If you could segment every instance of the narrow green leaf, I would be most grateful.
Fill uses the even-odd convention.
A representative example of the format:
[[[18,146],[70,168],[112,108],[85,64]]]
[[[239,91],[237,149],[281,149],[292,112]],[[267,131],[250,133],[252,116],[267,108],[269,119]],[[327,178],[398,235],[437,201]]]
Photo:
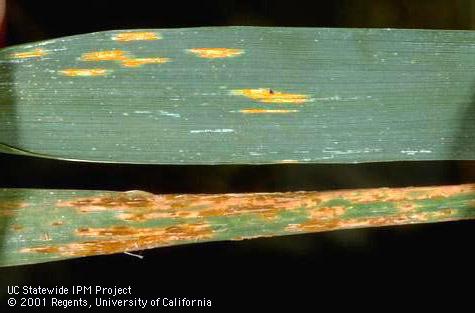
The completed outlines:
[[[276,193],[160,195],[137,191],[123,192],[56,190],[0,189],[0,225],[5,225],[0,237],[0,266],[37,263],[86,256],[115,253],[189,243],[224,240],[238,240],[266,236],[273,236],[336,230],[350,228],[437,222],[475,218],[475,184],[431,187],[362,189],[324,192],[298,192]]]

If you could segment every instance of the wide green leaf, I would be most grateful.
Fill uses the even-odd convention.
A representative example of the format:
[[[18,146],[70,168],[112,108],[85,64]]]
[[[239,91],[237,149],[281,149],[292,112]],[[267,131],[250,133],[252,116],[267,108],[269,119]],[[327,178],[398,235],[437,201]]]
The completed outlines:
[[[63,159],[110,162],[168,164],[248,164],[300,162],[315,163],[346,163],[403,160],[444,160],[475,159],[474,105],[475,63],[475,33],[470,31],[447,31],[368,29],[214,27],[207,28],[113,31],[75,36],[6,48],[0,51],[0,151]]]

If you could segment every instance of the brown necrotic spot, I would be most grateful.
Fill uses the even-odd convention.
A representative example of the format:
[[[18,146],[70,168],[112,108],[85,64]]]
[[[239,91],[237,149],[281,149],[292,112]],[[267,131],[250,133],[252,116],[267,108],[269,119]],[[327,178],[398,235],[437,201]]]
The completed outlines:
[[[230,94],[235,95],[244,96],[253,100],[264,103],[279,103],[300,104],[311,101],[311,99],[308,95],[300,94],[286,93],[277,91],[267,88],[258,88],[254,89],[242,89],[232,90]]]
[[[10,56],[13,58],[19,59],[34,58],[41,57],[47,55],[47,53],[45,50],[41,49],[34,49],[36,50],[21,52],[14,53]]]
[[[66,69],[58,71],[63,75],[73,77],[77,77],[100,76],[104,76],[111,70],[108,70],[100,68],[87,69],[69,68],[71,69]]]
[[[125,32],[123,33],[119,33],[113,36],[112,37],[113,40],[121,42],[136,41],[142,41],[157,40],[162,38],[160,34],[156,32]]]
[[[187,51],[199,57],[204,58],[208,58],[212,59],[217,58],[224,58],[235,57],[240,55],[244,53],[244,50],[240,49],[228,48],[194,48],[192,49],[188,49]]]

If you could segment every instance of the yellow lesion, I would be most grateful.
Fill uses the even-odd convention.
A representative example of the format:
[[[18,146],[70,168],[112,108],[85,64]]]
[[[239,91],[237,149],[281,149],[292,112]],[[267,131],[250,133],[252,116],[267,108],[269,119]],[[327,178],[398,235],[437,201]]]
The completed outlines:
[[[276,114],[295,113],[300,111],[298,110],[278,109],[243,109],[238,111],[241,113],[248,114],[264,114],[268,113],[272,114]]]
[[[287,164],[296,164],[300,162],[298,160],[290,159],[286,159],[278,161],[278,163]]]
[[[228,48],[194,48],[192,49],[188,49],[187,51],[194,54],[199,57],[204,58],[220,58],[235,57],[240,55],[244,53],[244,50],[240,49]]]
[[[120,63],[123,67],[137,67],[141,66],[145,64],[160,64],[165,63],[170,61],[172,59],[162,57],[158,57],[136,58],[132,57],[131,54],[121,50],[111,50],[107,51],[103,51],[89,52],[82,54],[80,61],[116,61]]]
[[[141,66],[145,64],[160,64],[169,62],[171,60],[168,58],[159,57],[156,57],[152,58],[136,58],[126,59],[121,61],[121,65],[125,67],[137,67]]]
[[[21,59],[32,58],[40,57],[44,56],[48,54],[45,50],[41,49],[38,48],[31,51],[20,52],[14,53],[12,55],[13,58]]]
[[[125,51],[119,50],[111,50],[107,51],[102,51],[90,52],[82,54],[80,60],[85,61],[120,61],[125,60],[127,59],[127,55]]]
[[[108,70],[100,68],[90,69],[86,69],[71,68],[67,69],[61,70],[59,72],[64,75],[73,77],[80,76],[103,76],[107,74]]]
[[[134,41],[153,40],[157,40],[162,38],[159,33],[153,32],[123,32],[125,33],[120,33],[113,36],[112,37],[113,40],[123,42]]]
[[[311,100],[308,95],[287,93],[276,91],[269,88],[258,88],[256,89],[244,89],[232,90],[231,93],[233,95],[237,95],[244,96],[250,99],[265,103],[284,103],[301,104],[307,102]]]

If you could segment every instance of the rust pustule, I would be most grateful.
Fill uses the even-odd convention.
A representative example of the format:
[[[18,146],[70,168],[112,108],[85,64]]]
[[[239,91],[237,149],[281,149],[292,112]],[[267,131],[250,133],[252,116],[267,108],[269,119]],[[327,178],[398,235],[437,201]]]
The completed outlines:
[[[119,50],[108,50],[106,51],[101,51],[89,52],[82,54],[80,60],[85,61],[121,61],[127,59],[127,55],[125,51]]]
[[[191,49],[188,49],[187,51],[199,57],[204,58],[214,59],[217,58],[224,58],[235,57],[240,55],[244,53],[244,50],[240,49],[230,48],[195,48]]]
[[[420,205],[417,204],[409,201],[404,201],[401,203],[397,203],[397,207],[400,212],[406,213],[411,211],[415,211]]]
[[[13,58],[19,59],[36,58],[41,57],[47,55],[47,53],[45,50],[38,48],[30,51],[29,51],[13,53],[11,56]]]
[[[146,64],[159,64],[166,63],[171,61],[171,59],[162,57],[135,58],[128,53],[124,51],[120,50],[109,50],[105,51],[100,51],[84,53],[80,59],[83,61],[115,61],[120,62],[121,66],[126,67],[139,67]]]
[[[77,230],[76,234],[81,237],[90,237],[99,239],[76,243],[64,244],[64,245],[32,247],[20,250],[20,252],[27,253],[54,253],[67,256],[82,256],[102,254],[106,254],[145,249],[154,247],[170,245],[176,243],[211,239],[214,235],[212,227],[208,224],[204,223],[197,223],[195,224],[181,224],[168,227],[150,228],[136,228],[124,226],[120,226],[108,228],[82,228]]]
[[[105,228],[81,228],[77,229],[76,233],[78,236],[101,237],[125,237],[129,238],[132,237],[157,236],[157,240],[160,236],[163,240],[170,240],[169,236],[176,236],[180,240],[185,240],[192,237],[212,235],[212,233],[210,225],[203,223],[198,223],[194,224],[180,224],[167,227],[147,228],[142,228],[126,226],[117,226]]]
[[[242,89],[232,90],[230,94],[235,95],[244,96],[248,98],[259,102],[268,103],[281,103],[296,104],[300,104],[311,101],[311,99],[308,95],[300,94],[285,93],[268,88],[259,88],[255,89]]]
[[[84,69],[74,68],[70,68],[68,69],[60,70],[59,73],[66,76],[77,77],[100,76],[104,76],[109,72],[112,70],[107,70],[102,68]]]
[[[138,191],[134,192],[130,192],[114,194],[108,194],[106,195],[93,197],[72,199],[67,201],[59,201],[57,205],[60,207],[70,207],[75,208],[82,212],[89,212],[109,210],[130,210],[142,208],[143,209],[152,209],[157,208],[156,196],[152,194]]]
[[[285,164],[296,164],[300,163],[299,160],[287,159],[283,159],[285,160],[279,160],[278,163]]]
[[[135,191],[131,192],[111,194],[86,198],[78,198],[59,202],[57,206],[74,208],[83,213],[107,210],[117,210],[116,218],[130,222],[141,222],[156,219],[184,219],[203,218],[217,216],[230,216],[250,214],[265,217],[273,217],[287,210],[292,210],[300,208],[313,209],[321,209],[320,206],[327,207],[335,207],[324,203],[335,200],[351,203],[352,205],[388,202],[393,204],[402,213],[409,213],[418,208],[410,201],[428,199],[431,195],[443,193],[456,195],[471,190],[469,186],[454,188],[449,187],[449,191],[440,190],[447,187],[436,187],[432,190],[426,187],[391,189],[384,188],[319,192],[264,193],[210,195],[206,194],[189,194],[179,195],[175,194],[159,195]],[[413,191],[425,191],[414,196]]]
[[[264,193],[252,194],[238,194],[206,195],[194,194],[186,195],[168,195],[155,197],[155,204],[158,210],[120,213],[117,217],[128,221],[142,221],[154,219],[171,218],[190,218],[252,214],[260,215],[267,218],[275,216],[286,210],[290,210],[301,207],[313,207],[317,205],[320,200],[301,192],[302,193],[284,193],[268,194]]]
[[[346,212],[346,208],[341,206],[334,206],[332,207],[323,207],[315,209],[309,210],[309,214],[311,219],[326,220],[334,219],[337,218],[342,215]]]
[[[450,209],[442,209],[432,212],[422,212],[416,213],[410,212],[406,213],[390,214],[383,216],[368,217],[350,218],[351,219],[338,218],[339,215],[334,218],[327,219],[319,216],[313,216],[306,222],[299,224],[291,224],[285,229],[290,232],[315,232],[364,227],[375,227],[393,225],[399,225],[428,222],[434,219],[440,221],[451,218],[456,212],[456,210]]]
[[[144,41],[157,40],[162,38],[160,34],[156,32],[122,32],[124,33],[119,33],[113,36],[112,35],[112,40],[119,41],[119,42],[138,41]]]
[[[296,113],[300,111],[298,110],[291,109],[293,110],[285,109],[262,109],[252,108],[250,109],[245,109],[239,110],[240,113],[249,114],[279,114],[292,113]]]
[[[13,210],[2,209],[1,211],[0,209],[0,217],[3,216],[10,217],[15,215],[15,211]]]
[[[124,67],[139,67],[146,64],[161,64],[166,63],[171,61],[171,59],[170,58],[158,57],[152,57],[148,58],[131,58],[125,59],[121,61],[121,65]]]
[[[52,254],[60,252],[60,248],[55,246],[39,246],[41,247],[25,248],[21,249],[20,252],[25,253],[52,253]]]
[[[14,231],[20,231],[24,229],[24,227],[22,225],[18,224],[12,224],[11,227]]]
[[[28,203],[18,202],[5,201],[0,203],[0,215],[3,210],[15,210],[24,208],[28,206]]]
[[[320,197],[322,201],[328,201],[334,199],[339,199],[349,201],[358,204],[367,204],[375,202],[395,202],[419,200],[430,199],[434,196],[441,196],[448,197],[473,192],[475,192],[475,184],[465,184],[463,185],[427,187],[384,188],[359,189],[357,190],[344,190],[321,192]]]

